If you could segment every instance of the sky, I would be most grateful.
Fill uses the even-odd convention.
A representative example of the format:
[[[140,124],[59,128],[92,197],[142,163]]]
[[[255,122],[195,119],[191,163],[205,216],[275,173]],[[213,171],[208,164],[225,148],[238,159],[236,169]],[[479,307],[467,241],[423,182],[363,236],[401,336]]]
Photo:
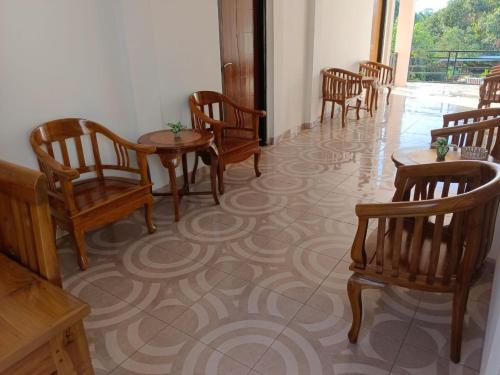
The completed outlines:
[[[418,12],[428,8],[432,8],[435,11],[440,9],[446,7],[448,0],[416,0],[416,12]]]

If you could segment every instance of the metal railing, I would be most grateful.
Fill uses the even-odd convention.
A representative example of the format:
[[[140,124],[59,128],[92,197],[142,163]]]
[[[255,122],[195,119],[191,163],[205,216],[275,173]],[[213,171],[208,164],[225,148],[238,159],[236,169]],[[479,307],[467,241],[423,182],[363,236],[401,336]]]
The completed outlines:
[[[480,83],[480,78],[485,76],[493,66],[500,64],[500,50],[495,51],[473,50],[434,50],[430,51],[412,51],[408,75],[408,81],[444,82],[451,83],[465,83],[476,84]]]

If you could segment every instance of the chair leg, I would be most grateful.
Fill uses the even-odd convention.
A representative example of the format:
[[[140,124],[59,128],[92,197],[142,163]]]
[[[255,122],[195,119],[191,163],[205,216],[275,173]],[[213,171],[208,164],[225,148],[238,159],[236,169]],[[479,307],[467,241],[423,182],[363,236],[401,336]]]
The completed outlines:
[[[199,157],[198,153],[195,153],[195,157],[193,169],[191,175],[191,184],[195,184],[196,176],[198,165]]]
[[[225,168],[225,167],[222,161],[219,158],[218,173],[219,194],[222,195],[224,194],[224,181],[223,176]]]
[[[374,288],[380,288],[384,287],[384,284],[379,283],[360,277],[354,273],[348,280],[347,289],[349,299],[351,306],[353,316],[352,323],[351,327],[348,333],[348,338],[351,343],[356,343],[357,341],[362,320],[362,301],[361,294],[363,289]]]
[[[360,112],[362,101],[358,99],[357,102],[356,111],[356,115],[358,121],[360,118]]]
[[[375,110],[378,110],[378,102],[379,94],[379,90],[377,89],[375,93]]]
[[[331,110],[330,117],[331,115],[331,119],[333,119],[335,110],[335,102],[332,102]]]
[[[256,176],[259,177],[261,176],[261,173],[259,169],[259,163],[261,152],[260,148],[259,151],[255,153],[254,154],[254,168]]]
[[[452,320],[451,335],[450,356],[452,361],[456,363],[460,362],[463,328],[464,314],[465,316],[469,290],[464,291],[458,291],[454,294],[453,305]]]
[[[57,225],[56,221],[54,217],[51,217],[53,236],[55,242],[57,239]]]
[[[388,91],[386,99],[386,104],[389,105],[389,99],[392,89],[391,87],[388,87]]]
[[[324,114],[326,101],[324,99],[322,102],[321,120],[321,123],[323,123],[324,119]]]
[[[88,259],[86,250],[85,237],[84,232],[81,230],[73,228],[71,235],[72,235],[75,246],[77,252],[78,260],[79,265],[81,270],[86,270],[88,267]]]
[[[341,118],[342,128],[344,128],[346,123],[346,114],[347,116],[346,104],[342,103],[344,104],[341,104]]]
[[[153,210],[153,204],[152,200],[144,205],[145,211],[145,219],[148,230],[150,234],[154,233],[156,231],[156,227],[153,222],[152,218]]]

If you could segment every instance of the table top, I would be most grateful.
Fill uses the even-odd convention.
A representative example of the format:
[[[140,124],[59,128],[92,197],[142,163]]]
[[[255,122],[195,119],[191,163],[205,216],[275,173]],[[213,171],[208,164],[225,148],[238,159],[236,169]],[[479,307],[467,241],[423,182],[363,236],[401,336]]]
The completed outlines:
[[[14,364],[45,343],[56,334],[73,325],[90,313],[90,309],[88,305],[58,287],[39,277],[39,276],[0,253],[0,353],[0,373]]]
[[[138,143],[156,146],[156,153],[183,153],[210,146],[213,141],[213,134],[208,131],[188,129],[183,129],[180,133],[180,137],[175,137],[171,130],[167,129],[144,134],[139,138]]]
[[[425,148],[402,148],[397,150],[393,153],[391,157],[393,161],[397,166],[406,165],[414,165],[432,163],[437,162],[436,159],[437,155],[435,149]],[[445,162],[448,161],[457,161],[461,160],[461,154],[459,150],[450,149],[445,158]],[[500,163],[500,161],[490,156],[487,161],[495,163]]]

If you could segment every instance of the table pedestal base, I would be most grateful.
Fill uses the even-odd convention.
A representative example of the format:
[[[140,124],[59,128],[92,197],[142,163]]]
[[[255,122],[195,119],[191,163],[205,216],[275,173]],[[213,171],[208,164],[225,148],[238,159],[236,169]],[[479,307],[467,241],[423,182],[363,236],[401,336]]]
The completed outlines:
[[[209,148],[210,160],[210,169],[211,191],[193,192],[189,190],[189,183],[187,163],[187,158],[186,154],[179,155],[177,154],[159,154],[162,164],[168,171],[170,183],[170,193],[153,193],[154,196],[172,196],[173,200],[175,220],[177,222],[180,218],[180,199],[186,195],[212,195],[215,203],[219,204],[216,184],[218,164],[218,160],[216,152],[212,147]],[[177,185],[176,167],[181,163],[182,158],[183,178],[183,186],[179,189]]]

